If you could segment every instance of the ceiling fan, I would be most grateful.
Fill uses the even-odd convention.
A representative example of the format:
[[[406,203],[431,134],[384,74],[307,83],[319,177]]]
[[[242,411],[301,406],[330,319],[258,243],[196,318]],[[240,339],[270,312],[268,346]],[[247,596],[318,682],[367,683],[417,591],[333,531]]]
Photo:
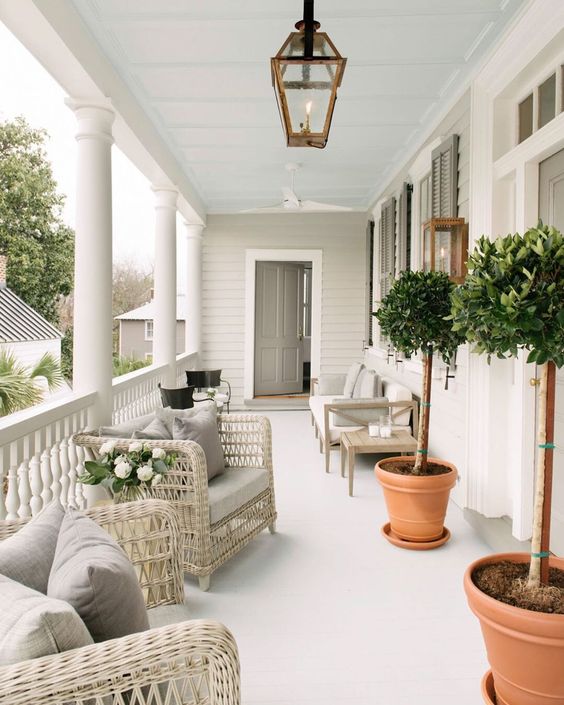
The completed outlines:
[[[296,194],[294,188],[295,173],[300,169],[301,165],[297,163],[289,163],[285,165],[286,170],[291,174],[291,187],[282,187],[281,191],[283,197],[281,201],[271,206],[253,208],[241,211],[243,213],[269,213],[292,212],[319,212],[352,211],[350,207],[336,205],[318,202],[310,200],[300,200]]]

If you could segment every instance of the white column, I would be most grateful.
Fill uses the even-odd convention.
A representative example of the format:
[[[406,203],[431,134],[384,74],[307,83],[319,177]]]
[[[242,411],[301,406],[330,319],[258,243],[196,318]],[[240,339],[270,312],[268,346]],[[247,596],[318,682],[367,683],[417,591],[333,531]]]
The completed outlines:
[[[77,121],[77,135],[78,149],[75,242],[73,387],[76,393],[98,392],[97,402],[89,411],[88,423],[92,426],[111,422],[112,406],[112,202],[111,157],[113,110],[107,106],[85,101],[67,99],[66,103],[74,111]]]
[[[201,352],[201,322],[202,300],[202,238],[204,225],[185,223],[186,235],[186,308],[185,335],[185,352],[197,352],[199,360]]]
[[[165,380],[166,386],[176,387],[176,322],[177,318],[176,253],[176,208],[178,192],[172,188],[152,187],[155,194],[155,242],[154,301],[155,305],[153,347],[153,363],[169,365]]]

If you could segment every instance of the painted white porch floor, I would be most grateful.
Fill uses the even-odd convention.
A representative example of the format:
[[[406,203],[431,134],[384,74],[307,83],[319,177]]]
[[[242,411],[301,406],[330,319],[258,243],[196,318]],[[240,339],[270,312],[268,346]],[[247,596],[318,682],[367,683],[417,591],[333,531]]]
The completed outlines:
[[[490,551],[463,519],[460,510],[451,503],[446,522],[454,537],[442,549],[420,553],[393,548],[378,533],[387,516],[381,491],[373,475],[374,456],[358,456],[355,475],[355,497],[348,498],[347,481],[339,476],[339,453],[332,452],[332,472],[326,475],[307,411],[279,411],[266,413],[272,422],[275,483],[278,514],[278,534],[263,533],[213,575],[210,593],[201,593],[192,579],[187,579],[186,597],[195,618],[215,618],[230,627],[238,643],[242,659],[242,705],[481,705],[479,682],[488,665],[477,621],[469,611],[462,588],[462,576],[468,562]]]

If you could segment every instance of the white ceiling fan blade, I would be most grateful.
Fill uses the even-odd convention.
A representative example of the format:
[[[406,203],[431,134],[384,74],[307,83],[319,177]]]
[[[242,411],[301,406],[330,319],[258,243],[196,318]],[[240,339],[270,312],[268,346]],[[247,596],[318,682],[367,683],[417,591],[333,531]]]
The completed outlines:
[[[308,200],[301,202],[301,209],[305,211],[350,211],[353,209],[349,207],[324,203]]]
[[[300,202],[298,198],[295,193],[291,189],[286,187],[282,187],[283,198],[283,202],[285,207],[291,209],[300,209]]]

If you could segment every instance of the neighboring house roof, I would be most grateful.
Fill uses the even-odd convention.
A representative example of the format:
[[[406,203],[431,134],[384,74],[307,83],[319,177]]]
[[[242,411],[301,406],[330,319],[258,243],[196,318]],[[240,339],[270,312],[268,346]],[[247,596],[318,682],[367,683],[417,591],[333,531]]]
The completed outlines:
[[[0,289],[0,343],[6,343],[23,342],[52,339],[61,339],[63,334],[7,287],[3,286]]]
[[[154,320],[154,299],[149,302],[135,309],[115,317],[115,320]],[[177,297],[177,320],[185,320],[186,316],[186,308],[185,295],[180,293]]]

